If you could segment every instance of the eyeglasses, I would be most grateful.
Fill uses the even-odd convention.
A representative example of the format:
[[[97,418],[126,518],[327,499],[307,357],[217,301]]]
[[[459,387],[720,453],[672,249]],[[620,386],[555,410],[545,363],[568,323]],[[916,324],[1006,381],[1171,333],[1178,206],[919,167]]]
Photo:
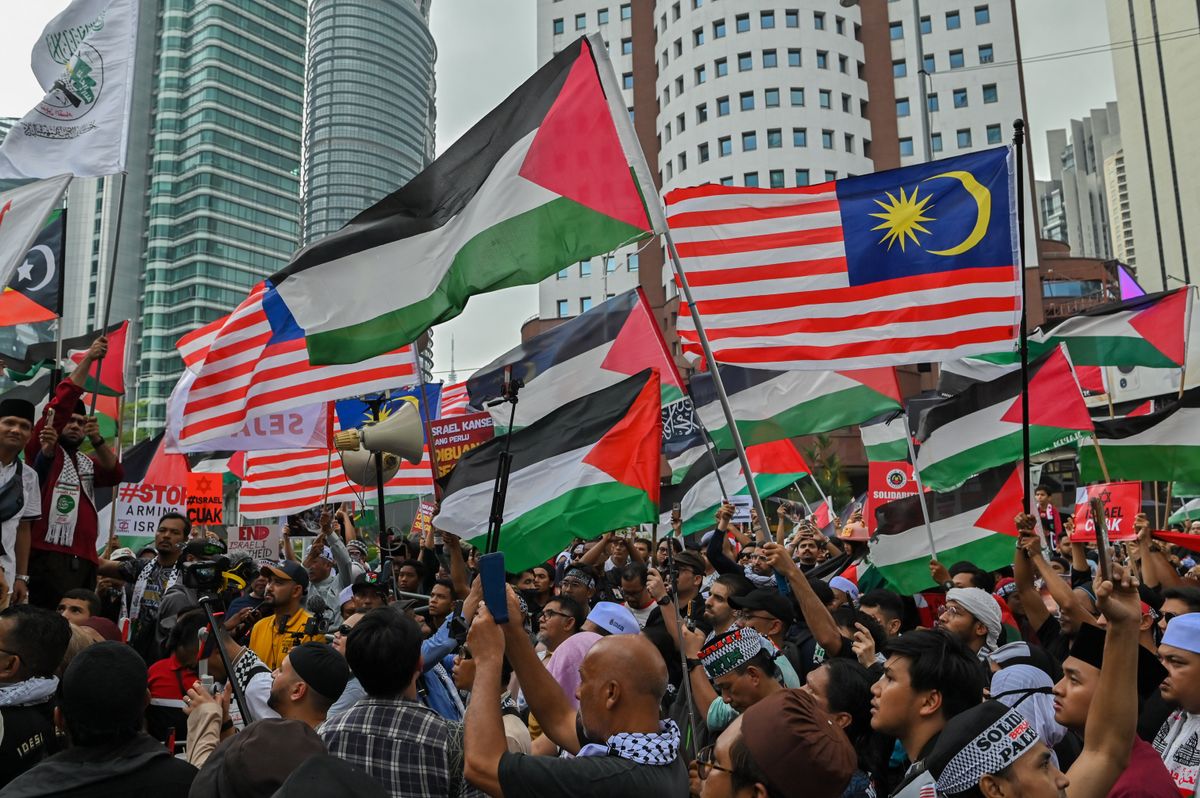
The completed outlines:
[[[570,614],[546,609],[539,614],[539,619],[544,621],[549,617],[556,617],[567,618],[572,617]]]
[[[1169,612],[1161,612],[1161,621],[1165,624],[1169,624],[1171,620],[1179,615],[1177,613]]]
[[[938,617],[942,617],[948,615],[952,617],[966,614],[964,610],[954,605],[945,604],[938,614]]]
[[[473,657],[471,652],[468,647],[464,644],[460,649],[460,655],[462,660],[471,660]]]
[[[776,619],[773,616],[767,615],[755,615],[752,611],[746,610],[740,610],[736,612],[736,617],[744,621],[749,620],[754,620],[771,621]]]
[[[695,761],[698,779],[706,781],[712,770],[716,770],[728,773],[733,774],[734,770],[717,764],[715,760],[715,743],[709,745],[697,752]]]
[[[345,636],[349,634],[353,627],[348,624],[342,624],[334,630],[334,633],[340,635]]]

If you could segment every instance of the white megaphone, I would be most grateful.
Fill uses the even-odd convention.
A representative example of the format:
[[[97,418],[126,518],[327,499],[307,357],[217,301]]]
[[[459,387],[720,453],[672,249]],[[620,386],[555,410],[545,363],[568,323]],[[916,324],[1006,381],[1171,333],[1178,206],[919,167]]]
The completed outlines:
[[[378,486],[377,477],[376,458],[382,458],[383,468],[383,480],[385,484],[395,476],[400,466],[400,458],[394,454],[386,452],[373,452],[363,449],[340,452],[344,474],[352,482],[363,487],[373,488]]]
[[[423,451],[424,437],[419,409],[413,402],[405,401],[397,410],[379,422],[370,422],[358,429],[338,431],[334,436],[334,447],[342,452],[364,449],[373,452],[387,452],[400,456],[415,465],[421,462]]]

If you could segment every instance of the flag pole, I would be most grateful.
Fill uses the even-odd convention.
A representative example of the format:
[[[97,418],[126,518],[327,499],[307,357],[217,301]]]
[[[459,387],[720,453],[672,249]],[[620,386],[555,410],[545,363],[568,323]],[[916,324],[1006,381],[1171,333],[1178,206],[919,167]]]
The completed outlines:
[[[718,460],[716,460],[714,448],[707,429],[701,425],[701,430],[707,454],[714,470],[714,475],[724,502],[729,503],[729,495],[725,487],[720,473]]]
[[[118,194],[116,224],[111,259],[109,266],[109,275],[106,291],[103,320],[100,326],[101,335],[107,335],[107,329],[111,313],[111,307],[116,276],[127,179],[127,173],[121,172],[121,181]],[[103,356],[95,360],[95,387],[99,387]],[[95,415],[98,393],[94,390],[88,415]]]
[[[937,560],[937,552],[930,519],[924,487],[921,479],[911,433],[910,434],[906,421],[905,438],[908,448],[910,459],[913,465],[913,474],[918,490],[918,496],[926,531],[932,559]]]
[[[1033,492],[1030,485],[1031,473],[1030,419],[1029,400],[1029,376],[1027,296],[1025,266],[1026,257],[1024,191],[1024,157],[1025,121],[1019,118],[1013,121],[1013,134],[1012,143],[1015,166],[1018,243],[1020,266],[1021,313],[1019,334],[1022,387],[1021,401],[1022,415],[1022,465],[1023,507],[1029,507],[1029,499]]]
[[[58,382],[62,380],[63,368],[62,364],[64,337],[64,322],[63,313],[64,307],[65,276],[67,245],[67,217],[68,209],[65,200],[61,215],[61,222],[62,236],[58,256],[60,262],[58,266],[58,316],[56,326],[56,342],[55,359],[51,376],[51,383],[49,387],[49,399],[53,399]]]
[[[760,536],[762,542],[769,542],[770,538],[764,530],[768,523],[768,517],[758,491],[739,430],[704,327],[700,317],[666,220],[664,208],[655,188],[656,184],[634,129],[604,41],[597,33],[591,33],[586,38],[620,143],[640,190],[653,232],[663,236],[680,289],[688,305],[705,358],[714,380],[714,384],[739,462],[746,478],[748,492],[761,521]]]
[[[418,408],[423,424],[430,461],[433,494],[435,503],[440,502],[436,456],[433,439],[427,390],[421,360],[420,350],[414,341],[414,347],[413,351],[420,392],[420,401]],[[439,414],[440,412],[440,399],[439,401]]]

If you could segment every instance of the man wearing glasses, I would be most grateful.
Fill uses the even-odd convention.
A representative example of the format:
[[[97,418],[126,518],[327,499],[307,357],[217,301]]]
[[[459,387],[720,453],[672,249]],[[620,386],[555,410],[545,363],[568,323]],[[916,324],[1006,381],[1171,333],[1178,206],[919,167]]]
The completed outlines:
[[[950,633],[960,640],[985,664],[987,657],[997,646],[1002,627],[1002,618],[999,606],[992,595],[979,588],[951,588],[946,594],[946,602],[937,619],[937,627]]]

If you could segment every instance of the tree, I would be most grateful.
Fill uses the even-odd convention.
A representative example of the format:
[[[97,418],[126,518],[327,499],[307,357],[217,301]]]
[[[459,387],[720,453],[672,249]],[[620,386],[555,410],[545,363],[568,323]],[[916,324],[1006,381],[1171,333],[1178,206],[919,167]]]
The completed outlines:
[[[849,480],[845,474],[842,465],[829,436],[825,434],[813,435],[813,444],[802,451],[812,469],[812,477],[831,500],[836,508],[844,507],[854,499],[854,493]]]

